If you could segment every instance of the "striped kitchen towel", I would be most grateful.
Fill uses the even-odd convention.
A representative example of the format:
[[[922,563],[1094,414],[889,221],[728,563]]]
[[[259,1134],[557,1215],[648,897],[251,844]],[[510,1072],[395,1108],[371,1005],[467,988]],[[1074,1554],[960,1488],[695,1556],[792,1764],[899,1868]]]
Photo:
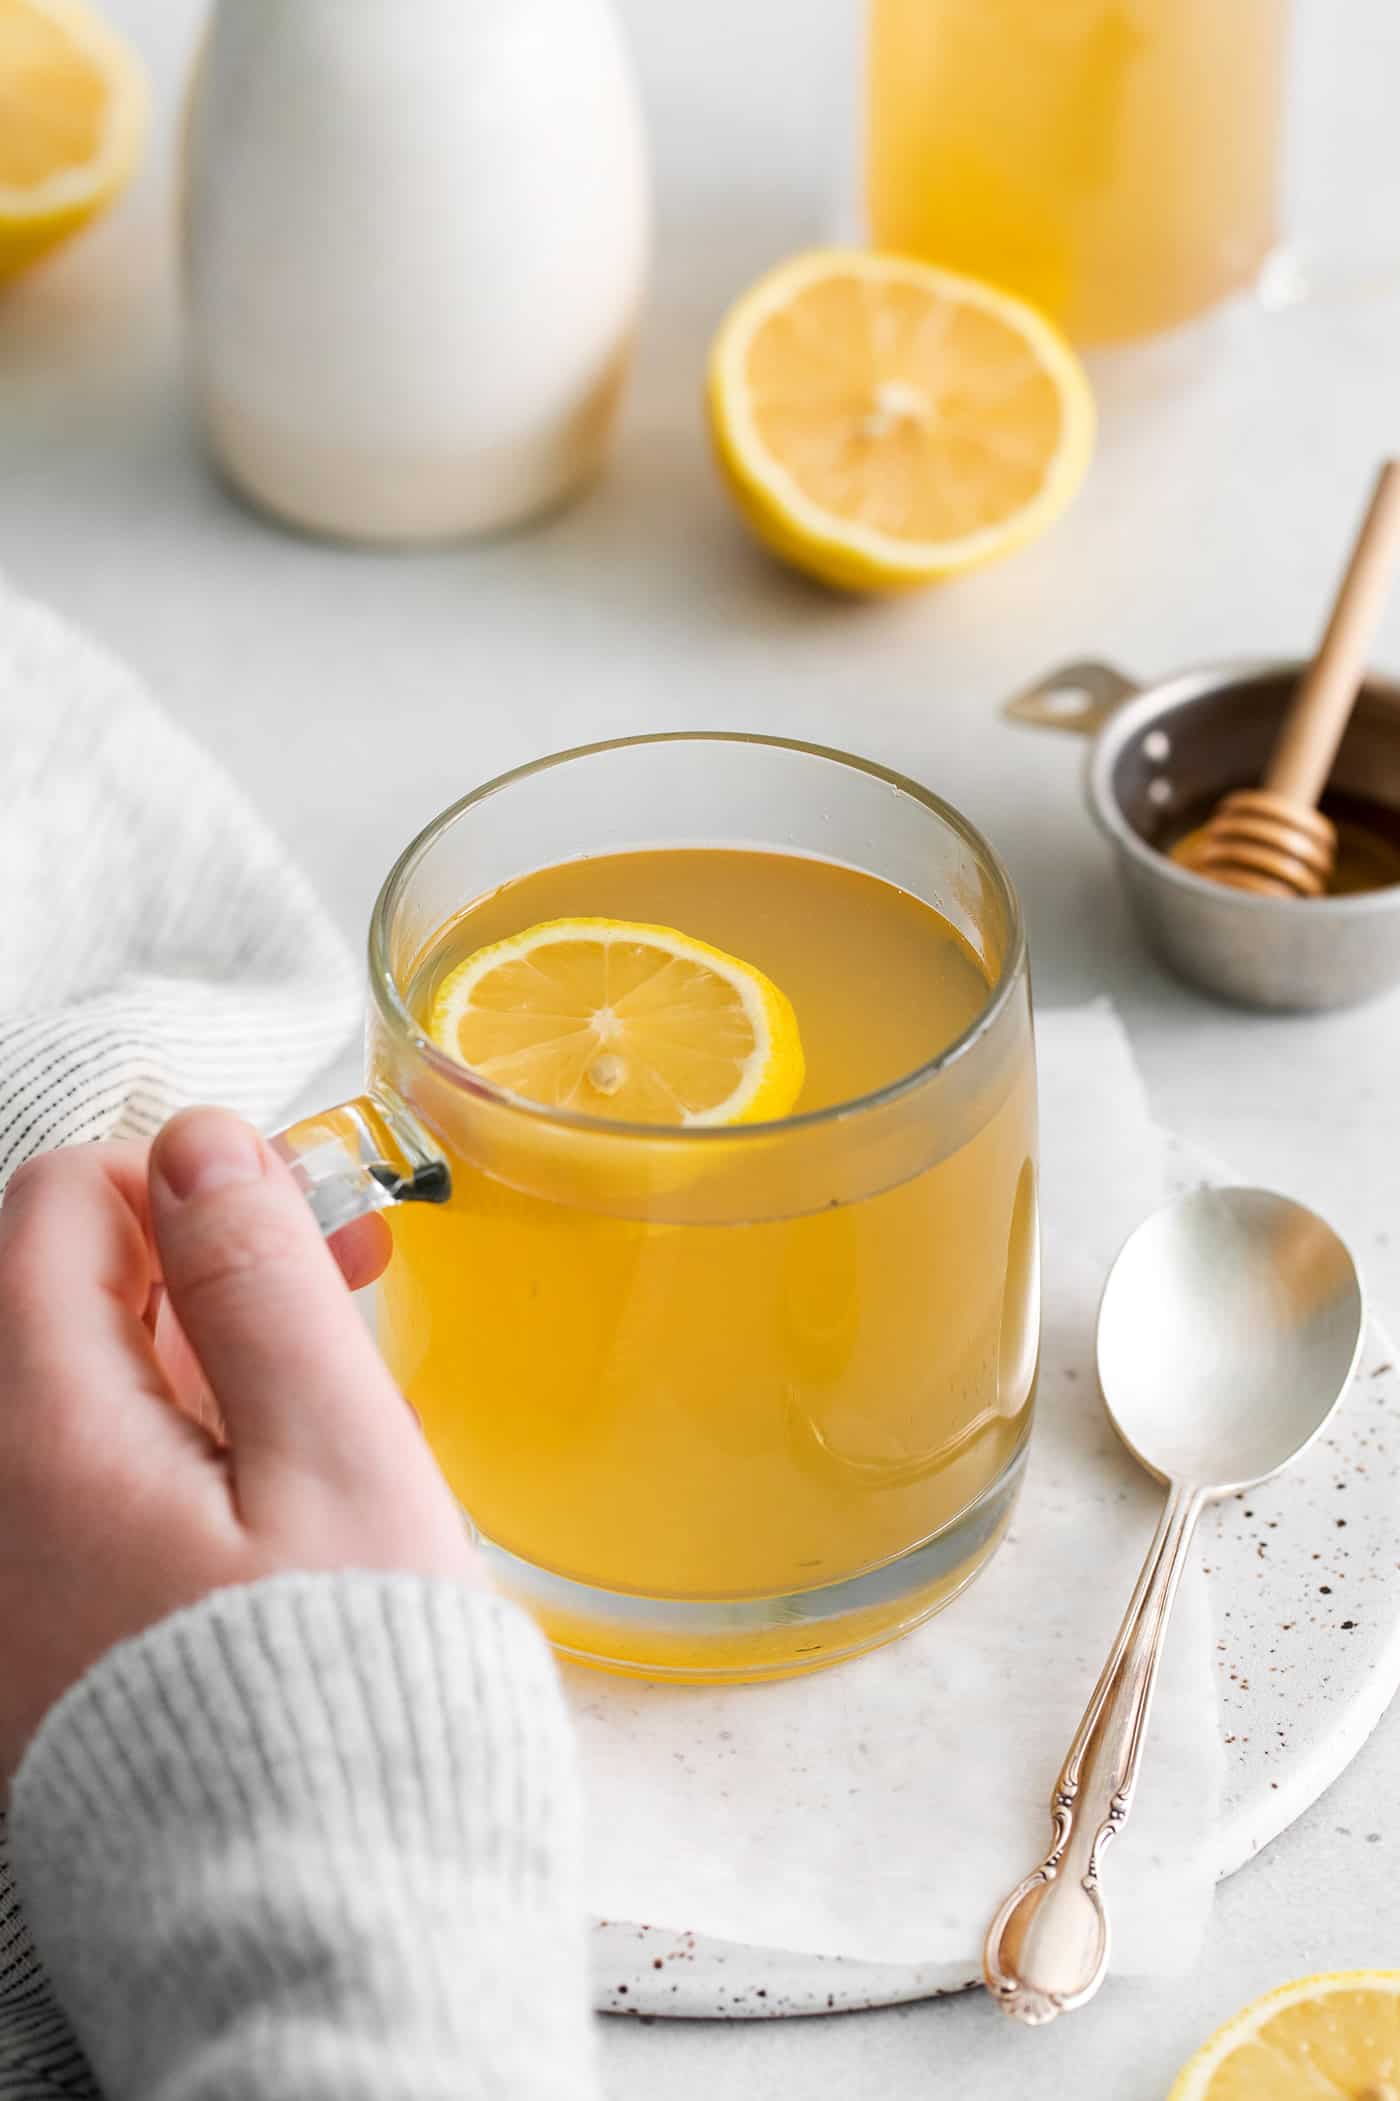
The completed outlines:
[[[0,1186],[25,1158],[78,1139],[151,1134],[176,1108],[196,1100],[219,1101],[267,1124],[340,1047],[355,1025],[361,1002],[360,976],[349,952],[286,852],[215,764],[165,716],[131,673],[72,627],[0,582]]]

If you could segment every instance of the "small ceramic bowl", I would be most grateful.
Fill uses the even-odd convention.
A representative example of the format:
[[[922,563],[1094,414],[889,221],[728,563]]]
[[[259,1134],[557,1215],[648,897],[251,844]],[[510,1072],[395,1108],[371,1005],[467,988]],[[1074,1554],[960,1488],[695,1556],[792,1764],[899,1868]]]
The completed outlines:
[[[1062,666],[1010,701],[1004,713],[1013,720],[1093,735],[1086,775],[1088,807],[1112,846],[1140,923],[1154,948],[1181,977],[1227,1001],[1262,1009],[1313,1010],[1346,1006],[1374,998],[1400,981],[1400,884],[1312,901],[1265,898],[1230,889],[1179,866],[1155,843],[1227,790],[1259,780],[1284,711],[1306,666],[1302,661],[1215,663],[1146,687],[1105,663],[1086,661]],[[1400,683],[1374,676],[1363,687],[1336,762],[1330,787],[1393,812],[1400,836]]]

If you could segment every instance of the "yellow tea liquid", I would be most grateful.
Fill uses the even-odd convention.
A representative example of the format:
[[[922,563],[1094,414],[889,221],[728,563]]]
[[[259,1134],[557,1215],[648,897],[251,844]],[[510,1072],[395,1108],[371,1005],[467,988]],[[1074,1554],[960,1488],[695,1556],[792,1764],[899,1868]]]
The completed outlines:
[[[966,270],[1026,296],[1086,343],[1136,336],[1181,322],[1252,279],[1275,242],[1288,15],[1286,0],[869,0],[867,205],[874,245]]]
[[[1008,1474],[1029,1424],[1038,1322],[1033,1076],[1028,1014],[996,1080],[909,1121],[911,1138],[866,1161],[865,1115],[826,1135],[832,1180],[810,1185],[805,1140],[745,1168],[753,1200],[715,1216],[720,1163],[765,1139],[720,1134],[657,1173],[653,1216],[616,1215],[632,1166],[598,1170],[596,1209],[575,1172],[563,1201],[539,1193],[552,1139],[539,1125],[529,1190],[482,1168],[468,1141],[451,1154],[453,1197],[443,1210],[404,1206],[391,1214],[397,1250],[381,1288],[381,1343],[457,1495],[488,1541],[525,1565],[588,1590],[524,1588],[557,1642],[594,1660],[655,1672],[761,1675],[849,1652],[915,1621],[958,1587],[996,1542],[1000,1509],[961,1556],[946,1557],[832,1628],[752,1605],[818,1591],[895,1561],[952,1525]],[[870,875],[804,856],[705,848],[626,852],[530,873],[475,903],[439,932],[421,959],[408,998],[422,1020],[444,975],[474,951],[547,919],[596,915],[670,925],[762,969],[793,1002],[807,1059],[798,1115],[859,1099],[909,1076],[975,1025],[989,1003],[989,974],[962,936],[931,906]],[[660,1619],[625,1636],[589,1615],[588,1591],[662,1601],[731,1601],[701,1641]],[[613,1140],[632,1160],[648,1139]]]

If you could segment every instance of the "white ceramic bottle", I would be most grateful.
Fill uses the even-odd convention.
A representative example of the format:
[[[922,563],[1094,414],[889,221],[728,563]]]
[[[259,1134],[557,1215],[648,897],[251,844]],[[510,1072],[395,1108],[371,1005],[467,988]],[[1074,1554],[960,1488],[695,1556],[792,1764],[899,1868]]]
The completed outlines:
[[[645,272],[649,191],[638,95],[610,0],[219,0],[191,90],[185,170],[186,284],[195,390],[213,449],[231,479],[259,504],[306,529],[353,538],[409,541],[496,530],[565,499],[601,462],[619,395]]]

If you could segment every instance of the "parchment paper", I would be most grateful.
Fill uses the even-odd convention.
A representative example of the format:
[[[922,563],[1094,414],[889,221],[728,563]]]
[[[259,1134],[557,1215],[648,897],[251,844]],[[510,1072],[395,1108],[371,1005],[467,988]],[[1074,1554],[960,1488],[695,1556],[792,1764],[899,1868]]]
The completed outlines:
[[[1045,1327],[1038,1415],[1027,1479],[1006,1545],[966,1595],[917,1632],[869,1656],[798,1681],[722,1690],[641,1684],[573,1668],[566,1679],[582,1747],[589,1820],[588,1899],[594,1914],[782,1949],[886,1962],[976,1959],[986,1924],[1002,1895],[1041,1858],[1049,1838],[1048,1794],[1127,1601],[1163,1495],[1120,1448],[1098,1400],[1091,1345],[1105,1270],[1124,1238],[1162,1196],[1163,1154],[1124,1032],[1104,1003],[1039,1017]],[[1145,1769],[1127,1831],[1107,1857],[1105,1873],[1117,1972],[1172,1973],[1188,1968],[1200,1946],[1214,1883],[1196,1835],[1208,1827],[1224,1773],[1206,1585],[1193,1563],[1182,1585],[1156,1700]]]

